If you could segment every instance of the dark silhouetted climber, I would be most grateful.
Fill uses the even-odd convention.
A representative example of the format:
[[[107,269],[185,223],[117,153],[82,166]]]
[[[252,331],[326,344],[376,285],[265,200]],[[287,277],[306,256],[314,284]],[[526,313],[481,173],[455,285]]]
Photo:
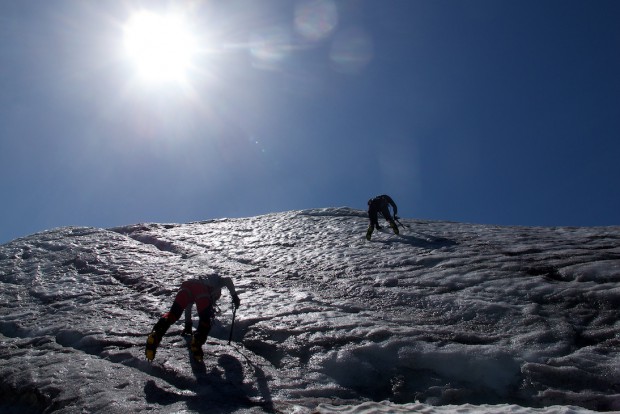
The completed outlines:
[[[397,206],[391,197],[387,195],[381,195],[368,200],[368,212],[370,223],[366,235],[366,239],[370,240],[375,227],[380,230],[381,228],[378,222],[378,213],[381,213],[384,218],[388,221],[395,234],[399,234],[399,231],[394,219],[398,219],[397,214]],[[392,206],[394,218],[393,219],[389,209],[390,204]]]
[[[221,287],[226,287],[231,295],[235,309],[239,307],[240,301],[233,283],[230,278],[213,273],[199,278],[188,280],[182,283],[169,312],[165,313],[154,326],[147,339],[146,348],[146,357],[150,362],[154,359],[156,351],[164,335],[172,324],[180,318],[184,310],[186,310],[186,320],[184,333],[191,333],[191,306],[195,302],[199,318],[199,325],[191,340],[191,350],[194,357],[197,361],[202,361],[205,356],[201,346],[205,343],[211,327],[211,322],[215,315],[214,306],[221,295]]]

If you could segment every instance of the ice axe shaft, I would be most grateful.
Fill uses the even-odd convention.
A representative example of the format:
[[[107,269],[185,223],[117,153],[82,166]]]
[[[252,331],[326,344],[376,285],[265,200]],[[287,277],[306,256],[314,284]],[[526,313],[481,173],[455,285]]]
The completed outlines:
[[[233,330],[234,326],[236,312],[237,308],[235,307],[233,307],[233,314],[231,326],[228,342],[229,346],[230,345],[232,338],[233,334]]]

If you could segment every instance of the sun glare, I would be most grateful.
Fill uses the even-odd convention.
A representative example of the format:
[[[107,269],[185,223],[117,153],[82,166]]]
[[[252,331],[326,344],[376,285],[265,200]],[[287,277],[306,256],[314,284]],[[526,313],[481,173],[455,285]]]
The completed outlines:
[[[133,15],[126,24],[124,34],[125,47],[129,58],[134,64],[141,79],[148,81],[162,82],[185,81],[197,52],[197,42],[191,31],[187,21],[181,15],[165,14],[157,14],[146,10]]]

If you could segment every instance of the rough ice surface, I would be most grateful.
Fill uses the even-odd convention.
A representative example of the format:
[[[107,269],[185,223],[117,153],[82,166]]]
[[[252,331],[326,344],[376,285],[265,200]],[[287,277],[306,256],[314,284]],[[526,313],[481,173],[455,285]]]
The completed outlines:
[[[69,413],[98,412],[381,413],[579,413],[620,410],[620,227],[579,228],[503,227],[404,219],[400,236],[377,231],[369,243],[364,237],[367,221],[365,212],[343,207],[287,212],[249,218],[213,220],[186,224],[140,224],[110,229],[84,228],[58,228],[0,245],[0,411],[8,413],[49,412]],[[151,364],[144,359],[144,340],[159,316],[169,309],[180,282],[200,275],[207,267],[234,278],[242,303],[236,315],[232,343],[228,345],[232,311],[226,290],[219,304],[221,310],[206,346],[204,364],[192,363],[180,322],[169,330]]]

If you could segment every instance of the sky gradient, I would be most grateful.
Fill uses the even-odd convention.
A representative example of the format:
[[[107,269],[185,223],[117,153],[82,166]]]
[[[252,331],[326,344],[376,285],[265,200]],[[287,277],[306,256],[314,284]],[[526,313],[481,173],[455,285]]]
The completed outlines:
[[[0,242],[59,226],[110,227],[141,222],[185,222],[224,217],[244,217],[279,211],[336,206],[365,209],[367,198],[384,192],[393,196],[403,217],[503,225],[552,226],[620,225],[620,1],[491,0],[349,1],[160,1],[43,1],[0,2],[0,189]],[[201,48],[183,82],[148,82],[140,78],[124,48],[124,30],[132,15],[144,9],[159,13],[183,12]]]

